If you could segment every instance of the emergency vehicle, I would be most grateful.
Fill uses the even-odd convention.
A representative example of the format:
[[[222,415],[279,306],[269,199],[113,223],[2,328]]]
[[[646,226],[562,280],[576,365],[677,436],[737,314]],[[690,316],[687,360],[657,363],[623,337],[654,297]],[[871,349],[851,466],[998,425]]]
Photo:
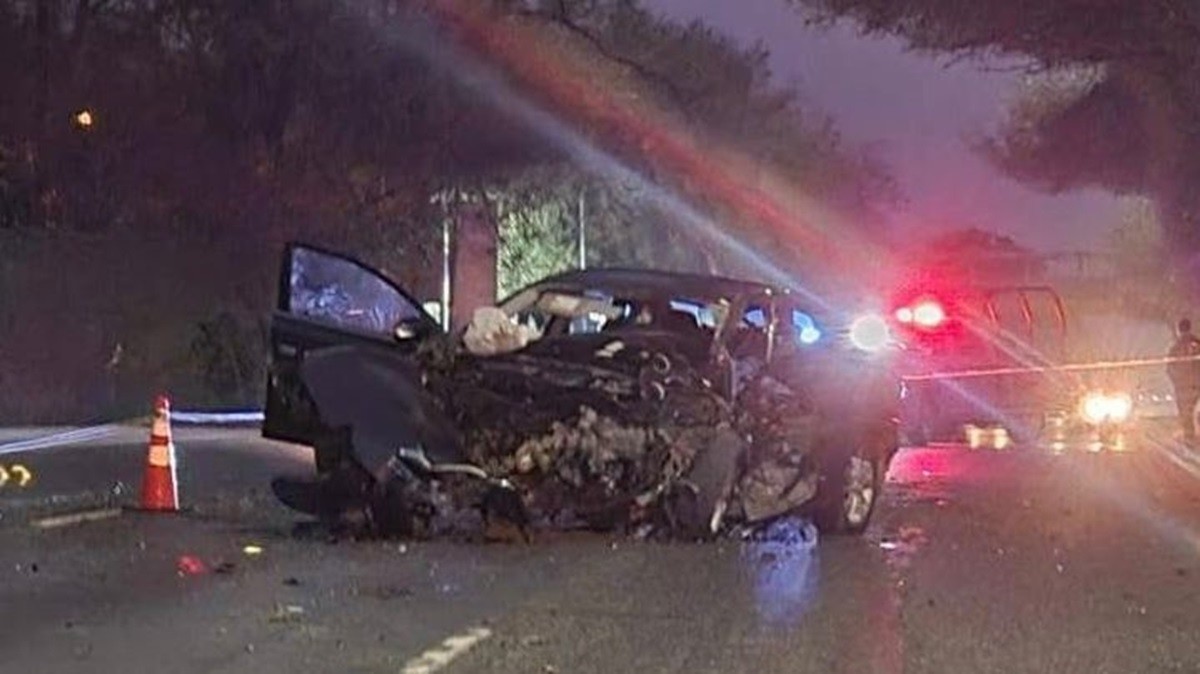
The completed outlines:
[[[1170,337],[1162,326],[1077,306],[1075,312],[1059,289],[1032,275],[1013,284],[981,279],[958,268],[936,263],[918,269],[890,295],[890,324],[899,346],[902,384],[901,426],[904,443],[959,442],[1002,449],[1019,443],[1054,448],[1125,449],[1129,444],[1127,436],[1139,404],[1169,396],[1163,389],[1161,367],[1101,367],[1105,364],[1158,357]],[[1102,297],[1102,288],[1092,288],[1088,297]]]

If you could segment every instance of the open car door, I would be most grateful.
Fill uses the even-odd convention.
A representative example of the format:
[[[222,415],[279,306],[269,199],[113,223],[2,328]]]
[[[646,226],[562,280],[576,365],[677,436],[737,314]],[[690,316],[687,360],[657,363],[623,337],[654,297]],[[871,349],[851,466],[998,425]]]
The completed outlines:
[[[356,345],[396,352],[412,352],[423,339],[441,331],[441,327],[422,307],[420,303],[381,273],[354,259],[301,244],[287,245],[283,255],[279,278],[277,304],[271,321],[270,352],[263,431],[264,437],[310,445],[322,430],[313,403],[300,378],[300,365],[308,352],[333,346]]]

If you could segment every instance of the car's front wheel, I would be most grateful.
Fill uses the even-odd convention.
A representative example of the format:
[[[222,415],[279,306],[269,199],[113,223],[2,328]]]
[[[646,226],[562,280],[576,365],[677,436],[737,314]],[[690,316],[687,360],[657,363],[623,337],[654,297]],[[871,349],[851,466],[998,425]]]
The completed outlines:
[[[815,514],[818,527],[825,534],[859,534],[865,530],[875,509],[881,489],[883,471],[879,463],[857,450],[849,456],[835,462],[823,476],[818,496],[818,506]]]

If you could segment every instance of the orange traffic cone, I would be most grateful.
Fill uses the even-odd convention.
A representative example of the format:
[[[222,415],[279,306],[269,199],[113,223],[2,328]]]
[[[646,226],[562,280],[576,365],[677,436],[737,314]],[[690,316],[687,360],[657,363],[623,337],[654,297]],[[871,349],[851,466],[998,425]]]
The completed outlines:
[[[175,448],[171,437],[170,420],[170,403],[166,396],[160,396],[156,399],[146,464],[143,478],[140,509],[158,511],[177,511],[179,507],[175,461]]]

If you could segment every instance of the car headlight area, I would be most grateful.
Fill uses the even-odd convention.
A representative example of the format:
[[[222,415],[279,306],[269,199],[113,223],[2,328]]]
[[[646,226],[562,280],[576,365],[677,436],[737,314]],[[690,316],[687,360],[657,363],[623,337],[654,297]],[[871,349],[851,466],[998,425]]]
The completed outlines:
[[[1123,392],[1114,393],[1097,391],[1092,391],[1085,395],[1080,404],[1080,413],[1084,421],[1090,424],[1097,425],[1108,423],[1124,423],[1131,417],[1133,406],[1132,396]]]

